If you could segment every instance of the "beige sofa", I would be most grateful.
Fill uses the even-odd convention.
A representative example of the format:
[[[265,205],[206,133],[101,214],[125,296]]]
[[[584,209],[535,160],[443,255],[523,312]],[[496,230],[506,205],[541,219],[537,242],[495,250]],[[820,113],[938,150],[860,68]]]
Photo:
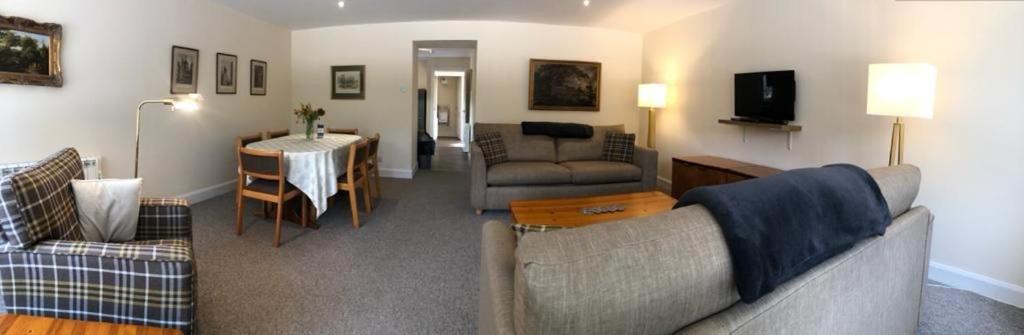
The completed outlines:
[[[589,139],[577,139],[555,138],[544,135],[523,135],[520,124],[493,124],[477,123],[474,127],[474,134],[499,131],[511,161],[487,167],[481,149],[476,143],[472,143],[470,160],[471,170],[471,204],[478,214],[484,210],[497,209],[508,210],[508,203],[513,200],[538,199],[585,196],[646,191],[655,189],[657,180],[657,151],[637,145],[633,163],[612,162],[601,160],[605,134],[609,132],[624,133],[624,125],[594,127],[594,136]]]
[[[485,224],[482,245],[479,334],[899,334],[914,334],[919,321],[923,289],[927,273],[933,216],[927,208],[911,206],[918,192],[921,172],[914,166],[899,166],[872,170],[894,218],[884,236],[869,238],[786,283],[751,304],[741,303],[733,279],[730,257],[718,225],[703,206],[689,206],[656,216],[559,231],[526,234],[518,243],[506,224],[494,221]]]

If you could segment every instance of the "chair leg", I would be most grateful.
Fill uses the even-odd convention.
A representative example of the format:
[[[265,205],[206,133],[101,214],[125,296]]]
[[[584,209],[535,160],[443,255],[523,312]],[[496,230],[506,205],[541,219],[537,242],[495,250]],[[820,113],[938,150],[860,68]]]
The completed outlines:
[[[283,209],[284,206],[282,206],[279,204],[276,209],[275,233],[274,246],[275,248],[279,247],[281,235],[281,228]]]
[[[236,210],[237,208],[236,217],[236,235],[240,236],[243,232],[243,223],[244,203],[244,199],[239,191],[236,196]]]
[[[301,223],[303,228],[307,228],[308,226],[308,218],[309,206],[307,198],[303,195],[300,195],[302,198]]]
[[[379,172],[379,168],[375,168],[373,176],[374,176],[374,182],[375,186],[374,190],[375,194],[375,197],[380,198],[381,196],[380,176]]]
[[[362,186],[363,192],[364,202],[367,214],[372,214],[372,206],[370,184],[368,178],[364,178],[363,187]]]
[[[354,187],[353,189],[349,190],[348,193],[349,197],[353,223],[353,227],[357,229],[360,227],[359,221],[359,217],[356,196],[356,191]]]

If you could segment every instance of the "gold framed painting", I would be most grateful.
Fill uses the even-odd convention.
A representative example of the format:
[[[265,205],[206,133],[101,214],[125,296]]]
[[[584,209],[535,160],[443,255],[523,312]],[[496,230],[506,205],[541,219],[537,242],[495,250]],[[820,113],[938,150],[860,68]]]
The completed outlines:
[[[25,18],[0,16],[0,83],[11,84],[61,87],[63,83],[61,60],[62,26],[54,23],[41,23]]]

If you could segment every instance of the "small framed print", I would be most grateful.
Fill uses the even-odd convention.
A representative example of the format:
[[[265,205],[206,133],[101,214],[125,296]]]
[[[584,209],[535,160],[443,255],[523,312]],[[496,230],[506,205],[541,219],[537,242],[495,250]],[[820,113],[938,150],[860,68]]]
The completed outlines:
[[[332,99],[354,99],[361,100],[365,98],[365,65],[354,65],[350,66],[331,66],[331,75]]]
[[[172,46],[171,83],[170,94],[190,94],[197,93],[198,87],[199,51],[195,49],[177,46]]]
[[[216,64],[216,94],[237,94],[237,56],[223,53],[217,53]]]
[[[267,62],[253,59],[250,64],[250,79],[251,83],[250,88],[250,95],[257,95],[262,96],[267,94]]]

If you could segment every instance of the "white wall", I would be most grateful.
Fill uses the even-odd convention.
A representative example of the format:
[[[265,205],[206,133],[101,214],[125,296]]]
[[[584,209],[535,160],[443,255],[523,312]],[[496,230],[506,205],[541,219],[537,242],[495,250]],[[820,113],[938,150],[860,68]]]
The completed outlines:
[[[506,22],[444,21],[344,26],[294,31],[292,35],[293,78],[293,104],[308,102],[328,110],[328,123],[360,128],[361,133],[382,133],[382,171],[392,175],[410,174],[413,166],[415,121],[414,62],[413,41],[432,40],[478,40],[475,78],[476,122],[520,122],[526,120],[570,121],[597,124],[625,124],[628,131],[637,131],[635,86],[640,82],[641,35],[603,29]],[[527,107],[528,63],[530,58],[539,58],[596,61],[603,63],[602,108],[600,112],[565,112],[529,111]],[[366,100],[330,100],[328,78],[331,65],[362,65],[367,67]]]
[[[437,110],[440,112],[442,106],[449,106],[449,119],[447,124],[438,124],[438,136],[453,137],[460,137],[459,131],[461,122],[461,108],[460,95],[461,77],[450,76],[450,77],[438,77],[447,79],[447,84],[438,83],[438,93]]]
[[[736,1],[644,35],[643,81],[671,84],[669,105],[659,116],[660,175],[669,178],[671,156],[713,154],[784,168],[815,166],[833,162],[850,162],[867,167],[886,166],[892,119],[865,115],[867,67],[869,63],[915,61],[936,64],[939,76],[934,120],[907,120],[906,161],[922,168],[923,183],[917,203],[930,207],[936,216],[931,260],[975,274],[993,284],[1016,292],[1017,298],[999,297],[1024,305],[1024,242],[1024,172],[1024,29],[1024,2],[904,2],[888,0],[782,0],[774,1]],[[740,128],[716,124],[717,119],[733,116],[732,79],[735,72],[796,69],[798,90],[796,123],[805,126],[803,131],[795,134],[793,151],[786,151],[784,134],[750,129],[747,143],[742,143]]]
[[[132,177],[133,168],[135,106],[142,100],[169,96],[170,56],[172,44],[200,49],[199,91],[205,98],[202,110],[194,114],[160,112],[161,107],[150,105],[144,115],[140,175],[145,178],[144,193],[148,195],[178,195],[226,182],[235,178],[233,140],[236,135],[289,126],[291,84],[290,35],[288,31],[204,0],[159,1],[111,0],[2,0],[0,4],[0,13],[7,16],[18,16],[62,24],[64,35],[63,54],[64,86],[60,88],[12,85],[0,85],[0,123],[5,127],[0,133],[0,162],[35,161],[63,147],[76,147],[82,155],[101,155],[104,177]],[[215,95],[215,56],[217,52],[239,56],[238,95]],[[249,61],[253,58],[268,61],[268,96],[249,96]]]

